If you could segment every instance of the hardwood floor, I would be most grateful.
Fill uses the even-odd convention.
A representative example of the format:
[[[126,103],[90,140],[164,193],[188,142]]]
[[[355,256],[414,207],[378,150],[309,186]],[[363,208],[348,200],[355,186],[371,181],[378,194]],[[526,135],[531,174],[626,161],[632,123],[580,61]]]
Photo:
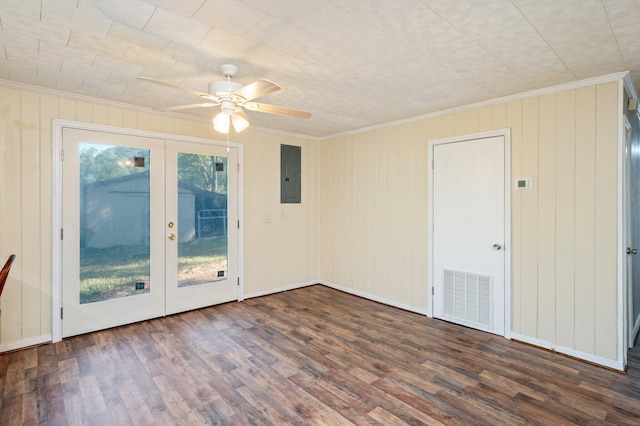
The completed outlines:
[[[627,376],[495,336],[385,306],[321,286],[314,286],[236,303],[232,303],[71,338],[61,342],[0,355],[0,424],[90,425],[211,424],[383,424],[640,424],[640,349],[632,350]]]

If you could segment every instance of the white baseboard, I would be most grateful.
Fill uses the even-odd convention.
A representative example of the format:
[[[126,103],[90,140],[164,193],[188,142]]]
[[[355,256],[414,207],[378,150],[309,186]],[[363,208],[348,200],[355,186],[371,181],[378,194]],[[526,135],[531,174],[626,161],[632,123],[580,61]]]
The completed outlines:
[[[400,303],[364,292],[359,291],[346,287],[341,286],[324,280],[319,280],[317,283],[321,284],[334,289],[380,303],[398,308],[404,310],[428,316],[427,309],[421,309],[408,305]]]
[[[622,361],[613,360],[577,350],[575,349],[557,345],[551,342],[511,332],[511,339],[543,348],[575,358],[618,371],[624,372],[625,369]]]
[[[21,349],[45,343],[49,343],[52,342],[52,335],[44,335],[33,337],[26,339],[9,343],[7,344],[0,345],[0,353]]]
[[[319,284],[319,280],[312,280],[314,281],[309,281],[301,283],[292,284],[274,289],[266,290],[264,291],[251,293],[244,296],[244,300],[245,299],[264,296],[281,292],[305,287],[313,285]]]

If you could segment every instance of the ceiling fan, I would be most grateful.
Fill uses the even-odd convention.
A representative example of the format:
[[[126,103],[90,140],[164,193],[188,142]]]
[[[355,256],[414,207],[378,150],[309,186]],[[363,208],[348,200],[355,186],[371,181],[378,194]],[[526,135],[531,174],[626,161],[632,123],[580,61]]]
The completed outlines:
[[[211,82],[208,86],[208,94],[148,77],[138,77],[139,79],[168,87],[203,98],[205,102],[161,108],[162,110],[173,111],[195,108],[220,106],[220,111],[213,119],[214,128],[221,133],[229,133],[230,123],[238,133],[249,126],[249,121],[243,109],[302,119],[310,118],[311,113],[305,111],[269,104],[253,102],[256,98],[281,90],[280,86],[268,80],[261,79],[247,85],[243,85],[232,81],[238,70],[237,66],[229,64],[223,64],[220,68],[221,73],[225,76],[226,80]]]

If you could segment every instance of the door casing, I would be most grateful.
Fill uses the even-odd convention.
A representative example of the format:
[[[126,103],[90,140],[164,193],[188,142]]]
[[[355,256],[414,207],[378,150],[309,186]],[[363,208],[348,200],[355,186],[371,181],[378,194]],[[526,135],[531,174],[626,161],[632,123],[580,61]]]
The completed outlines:
[[[62,242],[61,238],[62,220],[62,166],[61,162],[63,135],[63,128],[69,128],[169,140],[211,145],[224,147],[229,146],[238,149],[238,220],[241,225],[243,221],[243,176],[242,172],[243,154],[243,145],[238,143],[141,130],[102,125],[65,120],[54,119],[52,129],[52,161],[52,204],[53,208],[52,217],[52,287],[51,291],[52,303],[52,342],[62,341],[62,321],[61,317],[62,301]],[[242,301],[244,297],[243,282],[243,226],[238,227],[238,301]]]
[[[433,186],[434,178],[433,160],[432,155],[434,146],[436,145],[502,136],[505,143],[504,174],[505,178],[504,211],[504,263],[505,267],[504,276],[504,309],[504,337],[510,339],[511,335],[511,220],[511,153],[510,128],[492,131],[458,136],[428,141],[428,163],[429,167],[428,182],[428,222],[427,243],[428,247],[427,266],[427,298],[429,302],[427,306],[427,315],[433,318],[434,310],[433,305],[434,301],[433,292],[434,287],[433,270],[433,254],[434,244],[433,235],[434,225],[433,221],[434,211],[434,190]]]

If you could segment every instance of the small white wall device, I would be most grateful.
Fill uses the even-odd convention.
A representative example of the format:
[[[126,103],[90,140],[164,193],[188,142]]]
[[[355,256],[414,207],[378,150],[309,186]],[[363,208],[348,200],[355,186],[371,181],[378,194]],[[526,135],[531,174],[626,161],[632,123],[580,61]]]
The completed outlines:
[[[530,190],[531,188],[531,178],[519,178],[515,180],[515,185],[514,189],[517,190]]]

